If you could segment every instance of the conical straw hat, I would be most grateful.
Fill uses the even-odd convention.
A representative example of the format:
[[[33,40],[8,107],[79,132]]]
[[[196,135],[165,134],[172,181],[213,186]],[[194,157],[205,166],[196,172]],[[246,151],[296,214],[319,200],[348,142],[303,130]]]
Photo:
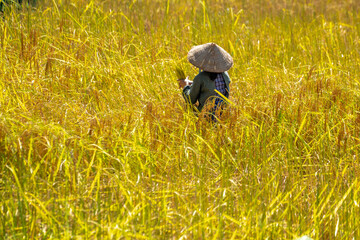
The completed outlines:
[[[224,72],[230,69],[233,64],[233,60],[229,53],[228,53],[221,47],[214,43],[207,43],[205,44],[196,46],[191,49],[188,54],[188,61],[195,66],[208,72],[213,72],[217,73]]]

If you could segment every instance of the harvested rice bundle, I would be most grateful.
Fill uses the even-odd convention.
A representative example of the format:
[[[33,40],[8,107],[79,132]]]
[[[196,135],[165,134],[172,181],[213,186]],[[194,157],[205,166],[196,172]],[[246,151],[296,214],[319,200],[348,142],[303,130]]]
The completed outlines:
[[[178,80],[184,80],[186,77],[184,72],[180,67],[176,67],[176,73]]]
[[[177,78],[178,78],[177,80],[179,84],[179,87],[182,88],[188,85],[191,85],[192,83],[192,81],[187,77],[185,75],[184,71],[179,67],[177,67],[176,70]]]

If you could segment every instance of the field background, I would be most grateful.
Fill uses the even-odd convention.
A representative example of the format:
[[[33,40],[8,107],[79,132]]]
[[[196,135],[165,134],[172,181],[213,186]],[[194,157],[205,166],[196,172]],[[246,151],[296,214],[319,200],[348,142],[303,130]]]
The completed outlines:
[[[0,237],[6,239],[273,239],[292,239],[305,235],[318,239],[360,239],[360,166],[359,162],[360,130],[360,2],[355,0],[277,0],[208,1],[188,0],[127,0],[109,1],[54,0],[37,2],[37,9],[11,7],[5,11],[0,21]],[[230,105],[221,122],[214,127],[194,116],[186,107],[177,86],[175,68],[179,65],[191,79],[198,73],[185,59],[191,46],[215,41],[234,57],[234,66],[229,72],[232,79]]]

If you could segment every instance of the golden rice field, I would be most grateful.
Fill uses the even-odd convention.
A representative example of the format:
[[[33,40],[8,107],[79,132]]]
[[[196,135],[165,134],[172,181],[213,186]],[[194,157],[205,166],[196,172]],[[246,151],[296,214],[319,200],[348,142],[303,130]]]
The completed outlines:
[[[22,8],[13,6],[4,10],[0,22],[0,239],[296,239],[305,235],[314,239],[360,239],[360,159],[360,2],[356,0],[114,0],[54,0],[37,2],[37,8],[28,8],[24,2]],[[214,41],[233,56],[234,65],[229,72],[231,79],[229,105],[220,122],[214,125],[196,117],[186,106],[177,85],[175,68],[180,67],[192,79],[198,72],[185,58],[192,46]]]

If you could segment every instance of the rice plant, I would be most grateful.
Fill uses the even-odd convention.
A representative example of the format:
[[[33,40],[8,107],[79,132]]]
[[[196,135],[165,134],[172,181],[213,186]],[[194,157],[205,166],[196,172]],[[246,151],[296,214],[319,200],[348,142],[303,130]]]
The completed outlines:
[[[38,1],[35,9],[24,1],[21,7],[10,5],[0,15],[0,236],[4,239],[294,239],[306,235],[314,239],[360,239],[359,175],[360,121],[360,15],[360,2],[349,0],[268,1],[264,0],[130,0],[126,1],[74,0]],[[215,125],[195,115],[185,104],[176,80],[187,76],[191,79],[199,72],[185,59],[192,46],[215,41],[232,55],[235,64],[229,72],[231,79],[229,104],[220,121]]]

